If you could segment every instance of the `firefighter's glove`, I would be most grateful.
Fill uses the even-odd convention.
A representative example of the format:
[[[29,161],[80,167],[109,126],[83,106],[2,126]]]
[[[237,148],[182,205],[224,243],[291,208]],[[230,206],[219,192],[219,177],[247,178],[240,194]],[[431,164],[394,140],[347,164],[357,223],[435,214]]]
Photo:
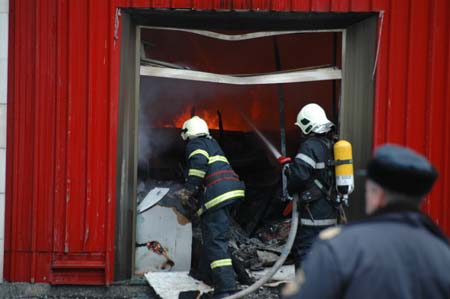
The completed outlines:
[[[189,190],[184,188],[181,189],[174,193],[179,199],[183,206],[189,205],[192,199],[194,191]]]
[[[175,193],[175,194],[179,199],[181,204],[185,210],[186,215],[191,221],[194,216],[195,216],[198,209],[198,201],[196,197],[197,192],[194,191],[196,190],[191,190],[183,188]]]

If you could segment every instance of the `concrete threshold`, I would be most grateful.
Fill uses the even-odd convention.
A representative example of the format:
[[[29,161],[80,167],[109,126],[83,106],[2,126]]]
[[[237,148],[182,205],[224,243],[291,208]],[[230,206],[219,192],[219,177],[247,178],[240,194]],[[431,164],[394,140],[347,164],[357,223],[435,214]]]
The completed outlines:
[[[112,299],[157,299],[159,298],[143,277],[131,280],[116,282],[109,286],[64,285],[53,285],[42,283],[27,283],[17,282],[13,283],[7,282],[0,283],[0,298],[5,299],[101,299],[105,298]]]

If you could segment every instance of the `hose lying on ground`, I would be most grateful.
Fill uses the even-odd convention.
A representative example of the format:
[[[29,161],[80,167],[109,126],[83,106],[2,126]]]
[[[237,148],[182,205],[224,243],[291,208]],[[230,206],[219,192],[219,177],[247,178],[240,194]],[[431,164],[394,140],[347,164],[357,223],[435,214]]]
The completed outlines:
[[[270,279],[278,270],[284,263],[291,249],[294,242],[297,230],[298,224],[298,211],[297,207],[298,201],[298,196],[294,195],[292,211],[291,226],[287,241],[285,246],[283,249],[279,258],[269,271],[266,274],[253,284],[247,288],[240,291],[223,299],[235,299],[240,298],[249,294],[255,291]]]

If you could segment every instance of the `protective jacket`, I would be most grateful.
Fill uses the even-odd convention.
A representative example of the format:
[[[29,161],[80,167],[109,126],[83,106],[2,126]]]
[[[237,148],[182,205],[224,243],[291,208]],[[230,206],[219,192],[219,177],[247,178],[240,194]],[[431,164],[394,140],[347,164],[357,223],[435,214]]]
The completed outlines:
[[[228,243],[230,232],[230,218],[228,209],[230,205],[240,199],[244,198],[244,185],[233,170],[218,143],[209,136],[194,138],[188,142],[186,150],[186,158],[188,162],[188,174],[186,188],[194,190],[204,187],[204,191],[199,200],[201,206],[197,213],[201,218],[201,223],[204,257],[201,262],[209,264],[209,273],[212,279],[215,293],[219,295],[236,290],[235,274],[233,269],[231,257],[228,250]]]
[[[296,193],[299,195],[300,203],[300,221],[302,225],[313,226],[322,226],[335,225],[337,222],[337,217],[338,213],[333,200],[327,196],[325,192],[331,189],[333,185],[333,177],[331,173],[332,170],[327,166],[327,162],[332,160],[332,143],[329,139],[319,136],[310,136],[301,145],[299,151],[290,167],[290,173],[287,179],[287,184],[288,192],[292,195]]]
[[[197,214],[200,215],[208,211],[212,211],[231,204],[245,196],[244,187],[238,176],[233,170],[218,143],[212,137],[207,136],[195,138],[189,141],[186,148],[186,158],[188,162],[188,173],[186,185],[188,189],[198,189],[204,186],[204,193],[200,200],[201,207]]]
[[[450,250],[448,239],[432,221],[429,217],[423,214],[416,208],[404,203],[396,203],[379,210],[368,219],[342,227],[336,227],[323,231],[320,235],[297,278],[297,283],[284,289],[284,298],[321,298],[325,299],[338,298],[363,298],[367,299],[390,298],[420,299],[431,298],[450,298]]]

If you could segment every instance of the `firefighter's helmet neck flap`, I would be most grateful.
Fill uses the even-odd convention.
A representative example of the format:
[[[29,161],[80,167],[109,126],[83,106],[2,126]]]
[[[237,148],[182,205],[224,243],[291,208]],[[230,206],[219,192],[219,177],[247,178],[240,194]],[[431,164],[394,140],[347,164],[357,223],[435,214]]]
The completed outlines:
[[[181,136],[183,140],[191,140],[198,137],[205,136],[209,136],[209,131],[207,123],[201,118],[197,116],[194,116],[183,123],[182,129]]]
[[[307,135],[311,133],[322,134],[326,133],[330,131],[334,125],[331,121],[329,121],[322,107],[314,103],[311,103],[304,106],[299,112],[297,116],[297,121],[295,124],[300,128],[304,135]]]

